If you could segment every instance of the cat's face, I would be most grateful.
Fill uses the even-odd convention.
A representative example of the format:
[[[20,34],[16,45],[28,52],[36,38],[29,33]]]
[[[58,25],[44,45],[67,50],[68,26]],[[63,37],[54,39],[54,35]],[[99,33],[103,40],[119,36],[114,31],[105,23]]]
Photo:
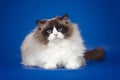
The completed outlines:
[[[62,33],[66,30],[64,28],[66,27],[60,26],[55,27],[57,26],[53,26],[50,30],[49,28],[43,32],[45,32],[45,36],[46,34],[50,35],[48,36],[48,40],[51,41],[57,39],[64,39],[64,33]]]
[[[70,37],[71,37],[73,29],[70,22],[67,17],[66,15],[62,16],[56,17],[55,18],[47,20],[40,21],[39,19],[37,22],[37,29],[35,35],[36,38],[40,40],[40,41],[44,43],[48,43],[50,41],[61,40],[66,39]]]

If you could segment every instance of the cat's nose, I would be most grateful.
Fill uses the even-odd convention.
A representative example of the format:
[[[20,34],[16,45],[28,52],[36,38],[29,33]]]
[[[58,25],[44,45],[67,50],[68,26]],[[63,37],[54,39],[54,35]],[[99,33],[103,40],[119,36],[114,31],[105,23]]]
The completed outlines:
[[[57,33],[53,34],[56,36],[59,34]]]

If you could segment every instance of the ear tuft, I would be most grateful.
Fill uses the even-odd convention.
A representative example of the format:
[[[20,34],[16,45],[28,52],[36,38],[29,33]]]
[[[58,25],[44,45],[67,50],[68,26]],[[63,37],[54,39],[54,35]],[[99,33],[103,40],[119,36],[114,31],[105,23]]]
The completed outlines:
[[[68,14],[64,14],[63,16],[58,16],[57,19],[60,20],[68,20]]]
[[[42,22],[40,20],[36,20],[36,25],[40,24]]]
[[[62,19],[66,19],[64,20],[68,19],[68,14],[64,14],[62,17],[64,18]]]
[[[46,20],[36,20],[36,24],[39,28],[39,26],[46,23]]]

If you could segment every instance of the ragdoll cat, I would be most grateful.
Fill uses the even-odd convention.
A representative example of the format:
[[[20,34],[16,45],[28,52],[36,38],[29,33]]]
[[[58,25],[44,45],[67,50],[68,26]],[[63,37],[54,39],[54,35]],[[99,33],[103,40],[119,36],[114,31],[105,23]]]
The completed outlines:
[[[77,24],[73,23],[69,20],[67,15],[63,15],[65,16],[58,16],[54,18],[50,19],[41,20],[37,20],[36,23],[37,25],[33,31],[34,32],[29,33],[24,40],[21,47],[22,57],[22,64],[24,64],[26,66],[35,66],[40,67],[46,69],[55,69],[60,67],[64,67],[68,69],[77,69],[85,65],[85,59],[90,59],[87,54],[91,52],[86,51],[86,49],[84,45],[83,40],[78,29],[78,28]],[[84,55],[85,53],[85,57]]]
[[[83,41],[79,31],[78,30],[77,25],[71,22],[70,21],[67,16],[68,15],[63,15],[65,16],[59,16],[51,19],[40,21],[41,20],[37,20],[37,25],[33,32],[29,33],[23,42],[21,49],[22,51],[22,63],[27,66],[36,66],[41,67],[45,69],[54,69],[61,66],[66,68],[69,69],[76,69],[85,65],[85,61],[83,56],[86,49],[83,43]]]

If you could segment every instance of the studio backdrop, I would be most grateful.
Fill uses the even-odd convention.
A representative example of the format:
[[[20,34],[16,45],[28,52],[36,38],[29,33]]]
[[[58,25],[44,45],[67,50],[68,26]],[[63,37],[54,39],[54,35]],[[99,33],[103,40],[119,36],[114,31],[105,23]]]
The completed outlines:
[[[119,80],[120,78],[120,68],[119,70],[120,64],[119,65],[120,55],[120,24],[120,4],[119,0],[0,0],[0,80],[89,80],[114,80],[112,79]],[[22,42],[26,35],[32,31],[35,27],[36,26],[36,22],[35,21],[39,19],[41,20],[43,19],[47,19],[55,17],[56,16],[63,15],[67,13],[71,21],[78,24],[79,28],[79,29],[84,40],[85,45],[89,50],[93,49],[97,47],[102,47],[105,51],[106,52],[105,59],[102,61],[88,61],[84,67],[82,69],[74,70],[59,69],[53,70],[47,70],[35,68],[28,68],[24,67],[21,63],[21,54],[20,47]]]

